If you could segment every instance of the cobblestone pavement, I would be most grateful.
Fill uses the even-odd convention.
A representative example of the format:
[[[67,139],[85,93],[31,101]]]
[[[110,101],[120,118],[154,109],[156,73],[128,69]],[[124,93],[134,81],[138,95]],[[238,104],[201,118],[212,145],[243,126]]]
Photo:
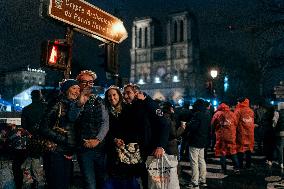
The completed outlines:
[[[209,156],[207,163],[207,179],[208,189],[271,189],[284,189],[284,179],[282,180],[284,173],[283,168],[282,171],[278,164],[269,165],[265,164],[265,160],[264,156],[257,155],[253,155],[253,165],[251,169],[245,169],[241,170],[240,174],[233,174],[233,168],[230,161],[228,163],[228,172],[225,176],[220,170],[219,159],[214,157],[213,152],[209,152]],[[186,189],[186,186],[189,184],[191,172],[190,166],[188,161],[181,161],[180,164],[181,165],[180,182],[181,189]],[[82,179],[78,168],[75,163],[74,183],[71,189],[81,189],[81,183]]]
[[[238,175],[233,172],[233,168],[231,162],[229,161],[228,171],[227,176],[220,172],[219,158],[215,158],[213,152],[211,152],[208,159],[207,164],[207,180],[208,188],[213,189],[263,189],[284,188],[284,180],[282,180],[284,174],[283,169],[281,169],[279,165],[275,164],[268,166],[265,162],[264,156],[256,155],[255,154],[252,156],[253,160],[252,168],[248,169],[242,169]],[[191,172],[189,162],[181,162],[182,170],[180,177],[180,181],[181,189],[185,189],[187,184],[189,183]]]

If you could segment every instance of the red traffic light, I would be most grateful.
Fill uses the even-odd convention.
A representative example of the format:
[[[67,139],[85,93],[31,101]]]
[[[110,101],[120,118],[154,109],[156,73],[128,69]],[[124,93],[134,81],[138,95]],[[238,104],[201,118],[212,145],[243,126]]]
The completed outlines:
[[[68,60],[70,49],[70,45],[67,44],[66,40],[62,40],[58,39],[60,40],[49,40],[45,42],[44,41],[42,52],[42,62],[43,66],[58,70],[58,69],[63,70],[65,70],[67,67]]]
[[[58,57],[58,52],[59,54],[58,49],[58,47],[54,45],[53,45],[51,50],[49,58],[48,63],[49,64],[53,65],[57,63]]]

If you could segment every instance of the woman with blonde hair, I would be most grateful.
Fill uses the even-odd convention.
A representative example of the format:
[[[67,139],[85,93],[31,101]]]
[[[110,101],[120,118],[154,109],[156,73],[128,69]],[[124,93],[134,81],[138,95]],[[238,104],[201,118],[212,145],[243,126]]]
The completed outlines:
[[[143,166],[141,162],[139,162],[139,156],[136,162],[133,162],[133,159],[121,159],[122,156],[118,157],[122,149],[127,151],[126,147],[130,144],[138,143],[139,130],[135,127],[135,123],[129,123],[128,116],[129,116],[128,109],[127,105],[123,102],[123,98],[119,88],[115,86],[110,86],[105,93],[105,103],[107,108],[109,112],[109,132],[107,136],[107,140],[108,158],[107,163],[109,178],[109,180],[106,184],[105,189],[113,189],[117,188],[124,189],[140,189],[137,181],[139,173],[140,167]]]

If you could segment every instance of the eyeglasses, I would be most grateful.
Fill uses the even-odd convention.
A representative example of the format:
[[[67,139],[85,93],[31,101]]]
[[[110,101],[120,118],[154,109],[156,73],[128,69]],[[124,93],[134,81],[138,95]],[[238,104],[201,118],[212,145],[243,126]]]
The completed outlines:
[[[81,84],[86,85],[93,85],[94,83],[94,81],[92,80],[86,81],[88,80],[83,80],[79,81]]]

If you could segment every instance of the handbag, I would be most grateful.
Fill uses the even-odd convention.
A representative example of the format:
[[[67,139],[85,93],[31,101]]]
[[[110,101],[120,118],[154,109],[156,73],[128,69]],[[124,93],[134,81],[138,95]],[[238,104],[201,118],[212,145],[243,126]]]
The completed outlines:
[[[48,139],[44,138],[42,138],[42,136],[36,134],[31,137],[27,144],[27,148],[30,153],[32,154],[39,155],[48,152],[55,151],[57,146],[58,145],[54,142]]]
[[[43,153],[55,151],[57,147],[57,144],[51,140],[45,138],[37,134],[34,135],[33,134],[28,142],[27,147],[27,148],[30,153],[38,155],[39,154],[43,154]],[[62,135],[66,135],[67,131],[60,127],[59,126],[59,122],[62,112],[61,102],[59,106],[59,111],[54,125],[52,129],[56,132]],[[38,128],[39,130],[39,125]]]
[[[178,176],[177,172],[177,168],[178,162],[177,157],[173,155],[164,154],[160,159],[156,158],[153,156],[148,156],[147,160],[146,161],[146,166],[148,173],[148,189],[180,189]]]
[[[137,164],[142,162],[142,160],[138,143],[130,143],[126,145],[125,144],[119,147],[116,147],[116,150],[118,154],[118,158],[121,163],[130,164]]]

